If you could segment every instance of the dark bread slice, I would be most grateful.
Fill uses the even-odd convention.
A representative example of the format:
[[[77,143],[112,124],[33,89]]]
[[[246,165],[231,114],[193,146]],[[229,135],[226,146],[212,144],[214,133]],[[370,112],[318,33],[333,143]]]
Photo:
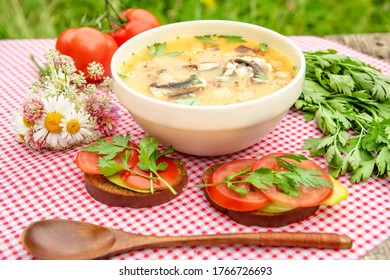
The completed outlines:
[[[182,193],[188,182],[187,168],[183,162],[174,159],[179,169],[179,175],[175,182],[171,185],[178,194],[173,194],[170,189],[159,190],[154,192],[153,194],[149,193],[142,193],[123,188],[106,179],[103,175],[85,174],[85,186],[87,191],[93,198],[106,205],[115,206],[137,208],[141,208],[159,205],[172,200]]]
[[[227,209],[218,205],[213,201],[211,199],[207,192],[207,188],[204,188],[204,192],[207,199],[214,208],[230,217],[234,221],[241,224],[251,226],[270,227],[272,228],[279,227],[291,224],[296,222],[301,221],[307,218],[317,211],[320,206],[307,207],[303,207],[295,208],[289,211],[281,213],[270,213],[264,212],[260,210],[248,211],[239,211]],[[204,183],[208,183],[209,178],[212,174],[221,164],[215,164],[206,170],[203,179]]]

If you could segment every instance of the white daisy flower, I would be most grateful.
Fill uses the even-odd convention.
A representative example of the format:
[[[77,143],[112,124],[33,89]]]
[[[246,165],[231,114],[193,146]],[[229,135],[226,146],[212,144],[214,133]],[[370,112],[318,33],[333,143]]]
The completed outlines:
[[[61,138],[63,138],[70,144],[75,144],[80,143],[86,139],[84,138],[90,137],[92,134],[91,130],[93,128],[89,120],[90,116],[87,112],[77,112],[73,110],[67,113],[61,121],[60,126],[62,127]]]
[[[23,117],[23,116],[22,112],[17,112],[12,118],[12,125],[14,129],[15,133],[17,137],[15,138],[20,142],[28,142],[31,134],[30,133],[35,123],[34,121],[30,121]]]
[[[65,116],[67,112],[74,111],[75,105],[61,95],[57,97],[49,97],[43,100],[45,111],[43,118],[37,122],[35,126],[36,132],[34,135],[34,140],[36,141],[45,140],[50,147],[54,149],[61,149],[67,147],[68,143],[65,139],[60,136],[64,129],[60,125]]]

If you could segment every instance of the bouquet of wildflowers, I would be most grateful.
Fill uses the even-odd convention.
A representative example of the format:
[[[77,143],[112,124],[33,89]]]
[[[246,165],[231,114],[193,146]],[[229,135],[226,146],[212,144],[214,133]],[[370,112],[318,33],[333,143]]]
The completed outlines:
[[[118,108],[112,100],[111,81],[110,77],[101,78],[104,71],[101,65],[93,62],[89,65],[87,77],[82,72],[77,70],[72,58],[61,54],[55,50],[49,50],[45,55],[47,62],[44,69],[33,60],[40,70],[41,76],[29,86],[28,96],[20,108],[13,117],[12,123],[16,133],[16,138],[31,148],[39,150],[44,149],[62,150],[81,143],[89,143],[97,139],[114,134],[117,122],[119,118]],[[88,77],[100,80],[100,83],[88,83],[86,79]]]

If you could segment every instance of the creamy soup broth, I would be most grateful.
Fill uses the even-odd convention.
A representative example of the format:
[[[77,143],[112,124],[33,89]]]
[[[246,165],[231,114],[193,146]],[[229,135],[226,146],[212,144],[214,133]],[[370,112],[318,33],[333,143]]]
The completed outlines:
[[[222,105],[242,102],[262,97],[272,93],[288,84],[296,74],[296,70],[290,59],[284,54],[272,47],[260,42],[248,41],[239,37],[225,36],[205,36],[201,37],[178,38],[174,40],[155,44],[140,52],[132,54],[119,72],[120,76],[128,86],[148,96],[170,102],[191,105]]]

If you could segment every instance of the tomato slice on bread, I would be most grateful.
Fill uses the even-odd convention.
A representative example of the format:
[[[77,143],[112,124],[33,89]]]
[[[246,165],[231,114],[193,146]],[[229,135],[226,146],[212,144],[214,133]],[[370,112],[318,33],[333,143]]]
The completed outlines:
[[[131,169],[132,171],[124,170],[120,171],[120,177],[123,183],[129,186],[134,189],[143,190],[151,190],[151,180],[147,176],[153,176],[149,172],[141,170],[136,164]],[[165,162],[167,165],[166,169],[157,172],[165,181],[172,186],[180,174],[179,168],[173,159],[166,157],[161,157],[156,161],[157,165],[163,162]],[[156,190],[161,190],[169,187],[160,180],[156,179],[157,180],[153,180],[153,188]],[[137,174],[141,174],[144,176],[135,175]]]
[[[206,187],[206,190],[210,198],[218,205],[227,209],[239,211],[252,211],[263,207],[271,203],[271,201],[265,197],[261,192],[255,191],[252,185],[248,183],[238,183],[238,187],[246,188],[247,192],[245,196],[240,194],[229,188],[227,184],[224,183],[213,186]],[[213,184],[225,181],[225,177],[251,167],[257,161],[250,159],[240,159],[238,160],[234,160],[223,164],[215,170],[209,179],[209,184]]]
[[[84,151],[79,151],[76,157],[75,162],[77,166],[82,172],[90,174],[100,174],[100,167],[98,166],[99,158],[105,156],[94,152]],[[139,153],[135,150],[130,150],[131,153],[128,162],[129,168],[130,168],[137,164],[139,160],[138,159]],[[121,158],[123,157],[125,152],[121,152],[116,155],[114,159],[117,162],[121,164],[122,162]],[[138,148],[136,144],[130,141],[129,140],[129,145],[134,148]],[[112,137],[108,137],[104,139],[108,141],[108,142],[112,142]]]
[[[283,193],[276,185],[263,189],[257,189],[257,191],[263,194],[267,198],[272,201],[280,203],[285,205],[297,207],[309,207],[319,205],[329,197],[332,195],[333,188],[328,187],[334,185],[330,177],[325,170],[313,161],[309,160],[304,160],[300,162],[290,159],[284,157],[284,160],[307,170],[316,170],[320,172],[322,177],[328,182],[330,186],[321,186],[317,187],[307,186],[300,186],[298,196],[293,196]],[[252,166],[252,171],[262,168],[269,168],[277,172],[283,170],[283,169],[273,157],[262,157]],[[284,153],[275,153],[268,156],[280,156]]]

